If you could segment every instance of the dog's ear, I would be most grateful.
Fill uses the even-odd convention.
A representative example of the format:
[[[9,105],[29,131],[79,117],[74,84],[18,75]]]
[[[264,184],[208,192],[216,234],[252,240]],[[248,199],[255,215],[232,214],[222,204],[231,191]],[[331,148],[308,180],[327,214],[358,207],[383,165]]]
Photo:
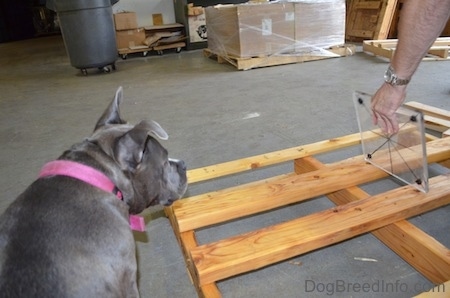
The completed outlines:
[[[114,150],[115,157],[123,169],[132,171],[135,170],[142,160],[146,144],[147,138],[149,135],[153,135],[160,139],[164,140],[168,140],[168,135],[162,127],[156,121],[141,121],[140,123],[121,137],[118,142]]]
[[[94,131],[101,127],[106,125],[109,124],[122,124],[127,123],[121,119],[120,115],[119,106],[122,101],[123,97],[123,89],[121,85],[117,90],[114,98],[102,115],[97,122]]]

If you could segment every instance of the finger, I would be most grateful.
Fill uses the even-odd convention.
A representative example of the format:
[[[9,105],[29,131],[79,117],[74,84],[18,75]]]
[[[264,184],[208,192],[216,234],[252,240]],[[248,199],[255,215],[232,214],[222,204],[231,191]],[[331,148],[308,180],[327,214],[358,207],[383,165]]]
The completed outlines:
[[[388,120],[387,122],[387,118],[380,114],[378,114],[378,125],[383,133],[389,133],[389,129],[390,125]]]

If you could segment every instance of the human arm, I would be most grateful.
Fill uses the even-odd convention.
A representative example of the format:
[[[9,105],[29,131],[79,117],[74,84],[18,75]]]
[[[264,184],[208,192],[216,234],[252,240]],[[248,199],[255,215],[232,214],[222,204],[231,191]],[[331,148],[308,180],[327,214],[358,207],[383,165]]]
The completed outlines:
[[[417,69],[421,61],[433,43],[442,31],[450,15],[450,0],[406,0],[401,11],[398,27],[398,41],[395,53],[391,60],[391,65],[398,77],[401,78],[410,79]],[[394,86],[385,82],[381,86],[372,98],[373,122],[379,125],[386,133],[394,133],[398,131],[398,124],[395,113],[406,97],[406,85]]]

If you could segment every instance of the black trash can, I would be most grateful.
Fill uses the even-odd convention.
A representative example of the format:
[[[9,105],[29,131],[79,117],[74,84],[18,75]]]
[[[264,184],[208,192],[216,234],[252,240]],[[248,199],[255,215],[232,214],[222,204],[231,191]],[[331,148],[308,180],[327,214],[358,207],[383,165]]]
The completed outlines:
[[[56,11],[59,19],[59,23],[66,49],[72,66],[81,70],[84,75],[87,75],[87,69],[92,68],[97,68],[105,72],[110,72],[111,68],[115,70],[115,63],[118,57],[112,9],[112,5],[119,0],[52,0],[47,2],[47,7]]]

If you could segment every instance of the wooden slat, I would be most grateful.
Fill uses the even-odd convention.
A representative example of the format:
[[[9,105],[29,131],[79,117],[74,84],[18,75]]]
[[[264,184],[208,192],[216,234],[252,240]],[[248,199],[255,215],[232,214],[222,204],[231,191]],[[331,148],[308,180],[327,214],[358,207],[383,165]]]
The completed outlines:
[[[424,122],[425,128],[440,132],[443,132],[450,128],[450,121],[448,120],[444,120],[444,119],[426,115],[424,115]]]
[[[368,42],[364,41],[363,44],[363,51],[365,52],[369,52],[375,55],[376,56],[387,57],[385,58],[391,59],[393,56],[395,51],[393,49],[387,48],[382,47],[377,45],[373,42]]]
[[[383,6],[380,12],[380,14],[376,29],[373,36],[373,39],[386,39],[388,36],[397,5],[398,0],[386,0],[388,1],[383,1]]]
[[[430,191],[426,194],[419,191],[410,186],[403,187],[359,201],[340,206],[284,223],[201,246],[191,251],[191,256],[196,268],[200,285],[206,284],[245,272],[260,268],[274,263],[369,232],[400,220],[449,204],[450,200],[449,176],[439,176],[430,179]]]
[[[362,156],[351,163],[340,163],[326,170],[319,170],[310,174],[298,175],[269,182],[263,182],[251,187],[244,187],[234,190],[225,190],[201,195],[178,201],[172,207],[176,216],[179,230],[181,232],[223,222],[298,202],[344,188],[387,176],[384,172],[364,162]],[[342,177],[348,177],[345,181]]]
[[[450,111],[434,107],[414,101],[409,101],[411,102],[406,102],[404,105],[417,110],[422,111],[424,115],[434,116],[432,117],[441,118],[450,121]]]
[[[397,45],[398,39],[389,39],[387,40],[381,39],[379,40],[367,40],[363,41],[363,51],[367,53],[372,53],[372,54],[390,59],[393,55],[395,51]],[[423,60],[435,61],[446,60],[450,59],[447,54],[450,50],[450,38],[446,37],[441,37],[436,39],[436,40],[430,48],[429,54],[424,57]],[[433,53],[437,54],[439,55],[433,55]],[[447,53],[443,53],[446,51]]]
[[[434,238],[428,235],[407,221],[403,220],[371,232],[375,236],[412,266],[418,271],[435,284],[439,284],[450,279],[450,251]],[[347,189],[332,193],[327,195],[328,198],[338,205],[342,205],[350,202],[364,199],[370,196],[358,187],[352,187]],[[321,163],[313,157],[306,157],[296,161],[296,167],[295,168],[297,173],[303,173],[327,167]]]
[[[307,62],[353,55],[355,52],[356,47],[351,44],[346,45],[338,45],[327,48],[323,48],[320,54],[308,53],[290,53],[265,56],[263,57],[253,57],[245,58],[237,57],[224,53],[215,53],[208,49],[203,49],[204,56],[215,59],[220,63],[228,63],[240,70],[248,70],[256,68],[287,64]]]
[[[359,2],[355,3],[354,7],[357,9],[366,9],[379,10],[382,4],[382,1],[367,1],[365,2]]]
[[[428,105],[413,101],[409,102],[406,102],[405,105],[413,109],[421,111],[424,115],[425,127],[434,131],[443,132],[443,136],[445,136],[445,132],[450,128],[450,112],[446,110],[434,107]]]
[[[332,164],[327,169],[323,169],[301,175],[257,183],[249,187],[242,187],[232,190],[222,190],[177,201],[172,206],[177,222],[179,232],[186,231],[219,223],[283,206],[339,190],[385,177],[386,173],[371,165],[364,162],[362,155]],[[449,158],[450,138],[433,140],[427,144],[428,162],[434,162]],[[401,157],[391,161],[388,155],[383,159],[378,160],[378,164],[400,165],[406,162],[410,163],[416,157],[409,154],[412,150],[404,149]]]
[[[199,297],[215,298],[219,298],[222,297],[222,296],[216,284],[215,283],[211,283],[211,284],[204,285],[200,287],[200,290]]]
[[[442,283],[450,278],[450,251],[443,245],[434,238],[427,234],[410,223],[404,220],[372,232],[376,237],[381,240],[391,249],[398,254],[418,271],[435,284]]]
[[[432,55],[437,56],[443,59],[447,59],[448,58],[449,50],[448,48],[444,49],[440,49],[434,48],[436,49],[430,49],[428,52],[428,54]]]
[[[199,286],[198,281],[194,278],[196,278],[195,269],[191,261],[189,251],[199,246],[194,231],[190,230],[182,233],[175,232],[175,235],[182,251],[187,268],[188,273],[192,283],[195,287],[199,297],[217,298],[222,297],[216,283],[212,283],[204,286]],[[177,226],[178,226],[171,207],[166,207],[165,210],[166,215],[169,219],[174,230],[174,232],[178,230]]]
[[[360,132],[353,134],[309,144],[263,154],[237,160],[217,164],[191,170],[188,171],[188,180],[190,184],[201,181],[203,181],[254,169],[277,164],[289,161],[306,156],[324,153],[360,144],[361,136]],[[370,132],[364,132],[364,139],[368,140],[372,137],[377,137]]]

